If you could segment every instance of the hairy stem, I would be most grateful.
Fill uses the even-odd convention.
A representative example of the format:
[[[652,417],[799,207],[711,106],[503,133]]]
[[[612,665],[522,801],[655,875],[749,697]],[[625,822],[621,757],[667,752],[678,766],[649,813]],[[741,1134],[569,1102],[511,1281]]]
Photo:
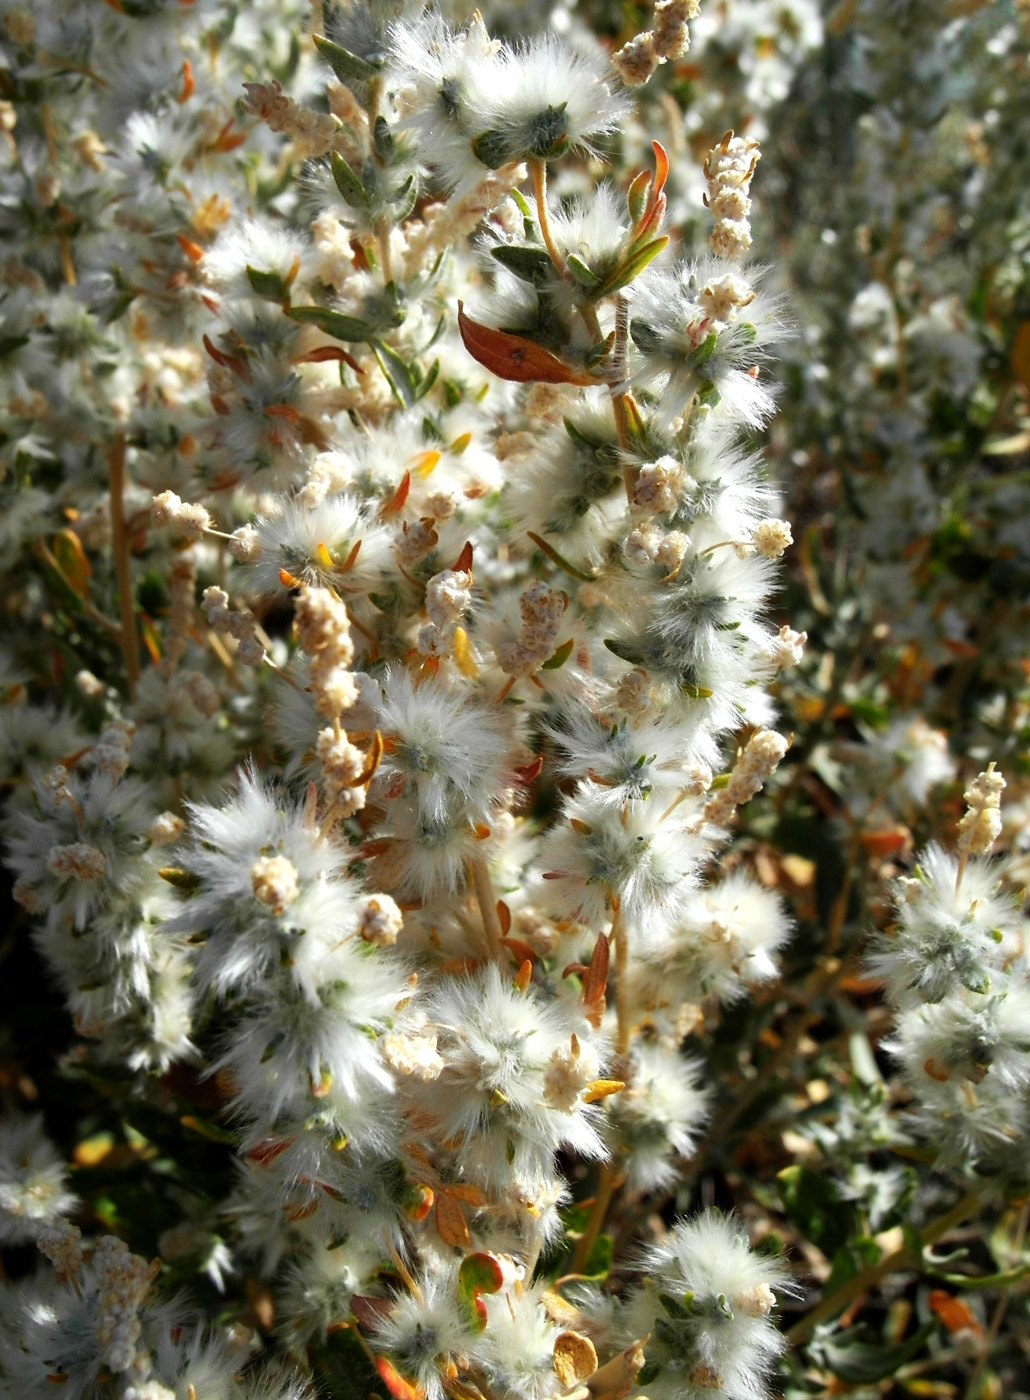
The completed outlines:
[[[118,433],[107,452],[109,470],[112,541],[121,623],[120,642],[126,671],[130,701],[134,698],[141,671],[139,640],[133,600],[129,544],[126,529],[124,508],[126,440],[124,433]]]
[[[535,201],[542,239],[553,264],[560,275],[566,276],[565,261],[554,241],[550,225],[547,203],[546,166],[544,160],[534,159],[530,161]]]
[[[479,906],[490,953],[495,959],[500,960],[503,950],[501,941],[503,933],[497,911],[497,900],[485,857],[475,856],[469,862],[476,896]]]

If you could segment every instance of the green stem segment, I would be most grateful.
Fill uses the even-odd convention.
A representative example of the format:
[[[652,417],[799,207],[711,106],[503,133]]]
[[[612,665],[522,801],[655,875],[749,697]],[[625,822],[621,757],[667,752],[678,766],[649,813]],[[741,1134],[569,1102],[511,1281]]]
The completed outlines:
[[[921,1260],[905,1245],[846,1281],[786,1333],[787,1341],[797,1347],[808,1340],[819,1325],[836,1317],[846,1306],[891,1275],[905,1269],[917,1269]],[[988,1188],[981,1186],[967,1192],[952,1209],[924,1228],[919,1234],[920,1250],[938,1240],[978,1211]]]

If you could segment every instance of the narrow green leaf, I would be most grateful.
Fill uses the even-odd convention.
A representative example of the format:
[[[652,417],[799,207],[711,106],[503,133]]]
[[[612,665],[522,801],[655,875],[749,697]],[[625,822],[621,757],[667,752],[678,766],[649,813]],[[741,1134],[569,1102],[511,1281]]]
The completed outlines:
[[[633,665],[640,665],[644,659],[643,652],[638,647],[627,641],[614,638],[605,638],[603,643],[605,648],[621,659]]]
[[[502,245],[491,248],[491,255],[518,278],[533,285],[537,285],[551,278],[554,273],[554,267],[546,250],[534,247]]]
[[[612,294],[628,284],[667,246],[669,239],[667,235],[663,235],[640,248],[595,289],[592,295],[595,300]]]
[[[373,143],[376,151],[385,163],[391,161],[395,153],[396,147],[396,142],[389,124],[385,117],[378,115],[375,121],[373,131]]]
[[[705,338],[686,358],[687,364],[693,367],[697,367],[705,363],[715,351],[718,338],[716,332],[711,332]]]
[[[425,397],[436,383],[440,370],[440,360],[436,359],[418,383],[415,398],[416,402]],[[413,366],[417,370],[418,366]]]
[[[289,294],[287,286],[279,273],[272,271],[263,271],[255,268],[248,264],[245,269],[248,280],[253,291],[262,298],[282,304],[288,302]]]
[[[627,192],[627,205],[631,223],[634,227],[640,222],[645,210],[652,179],[650,172],[642,170],[633,180]]]
[[[289,307],[288,314],[295,322],[315,324],[326,333],[341,341],[350,342],[367,341],[374,332],[374,327],[362,320],[325,307],[315,306]]]
[[[527,532],[528,536],[539,549],[559,568],[570,576],[580,581],[589,582],[594,581],[595,575],[590,574],[579,568],[566,559],[551,545],[540,536],[533,532]]]
[[[394,350],[379,340],[370,337],[369,343],[379,365],[391,387],[395,397],[402,408],[410,408],[418,399],[417,385],[413,368]]]
[[[570,638],[567,642],[558,647],[549,659],[542,664],[541,670],[556,670],[561,668],[571,655],[574,648],[574,638]]]
[[[375,77],[382,65],[370,63],[323,36],[314,36],[314,43],[319,52],[333,70],[339,80],[349,86],[355,82],[364,83]]]
[[[566,263],[569,271],[578,284],[591,290],[599,286],[602,280],[577,254],[567,254]]]
[[[370,198],[360,178],[337,152],[333,151],[331,155],[331,167],[334,180],[342,197],[352,208],[366,210],[370,209]]]

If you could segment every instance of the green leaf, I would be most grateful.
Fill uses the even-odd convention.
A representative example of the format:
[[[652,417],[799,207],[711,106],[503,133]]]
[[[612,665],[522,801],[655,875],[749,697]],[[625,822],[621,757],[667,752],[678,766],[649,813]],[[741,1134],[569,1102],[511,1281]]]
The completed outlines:
[[[436,383],[440,370],[440,362],[437,358],[423,377],[419,380],[415,396],[416,401],[420,400],[425,397]],[[416,363],[412,367],[414,371],[418,372],[419,367]]]
[[[571,563],[552,546],[540,536],[533,532],[527,532],[528,536],[539,549],[559,568],[570,576],[580,581],[589,582],[594,581],[595,575],[589,574]]]
[[[631,223],[634,227],[639,223],[645,211],[652,180],[650,172],[642,170],[633,180],[627,192],[627,205]]]
[[[602,279],[577,255],[573,253],[566,256],[566,264],[575,281],[588,290],[595,288],[601,283]]]
[[[513,144],[509,135],[499,130],[489,130],[482,133],[471,142],[471,148],[476,159],[489,168],[495,170],[511,161],[519,153]]]
[[[6,336],[0,336],[0,356],[4,356],[17,350],[29,343],[30,336],[26,335],[10,335]]]
[[[410,174],[399,188],[390,198],[390,203],[392,207],[392,216],[395,222],[399,224],[408,218],[417,203],[419,187],[414,174]]]
[[[259,270],[248,264],[245,269],[248,280],[253,291],[260,297],[283,305],[289,301],[289,291],[281,275],[277,272]]]
[[[704,687],[692,682],[680,682],[679,688],[680,692],[689,698],[699,700],[711,698],[714,693],[712,689]]]
[[[500,245],[491,249],[491,255],[518,278],[533,285],[537,285],[553,276],[554,267],[546,250],[523,246]]]
[[[465,1315],[472,1329],[477,1332],[483,1331],[486,1325],[486,1309],[481,1295],[497,1293],[503,1285],[503,1274],[499,1263],[493,1255],[485,1253],[476,1253],[465,1256],[458,1270],[458,1291]]]
[[[571,655],[574,648],[574,638],[570,638],[567,642],[558,647],[549,659],[542,664],[541,670],[556,670],[561,668]]]
[[[831,1258],[839,1248],[847,1244],[854,1225],[854,1211],[852,1206],[841,1198],[838,1186],[829,1176],[800,1165],[792,1165],[777,1174],[777,1183],[786,1214],[806,1239],[814,1243]]]
[[[395,397],[402,408],[410,408],[418,399],[418,384],[414,370],[397,352],[379,340],[370,338],[369,344],[379,365],[390,385]]]
[[[317,325],[321,330],[339,340],[347,342],[358,342],[367,341],[374,333],[375,327],[364,321],[329,308],[317,306],[290,307],[287,312],[291,319],[299,323],[309,323]]]
[[[892,1375],[921,1351],[937,1326],[936,1320],[926,1323],[904,1342],[893,1346],[885,1345],[881,1342],[864,1340],[869,1334],[866,1328],[849,1329],[832,1340],[821,1343],[820,1348],[827,1366],[839,1380],[855,1385],[873,1384]]]
[[[640,665],[644,659],[644,655],[641,649],[632,643],[621,639],[605,638],[603,644],[608,650],[621,659],[633,665]]]
[[[593,298],[598,299],[612,294],[631,282],[668,244],[669,239],[666,234],[641,247],[619,267],[614,270],[592,293]]]
[[[370,209],[370,198],[360,178],[337,152],[333,151],[331,155],[331,167],[334,180],[343,199],[353,208],[366,210]]]
[[[314,42],[317,49],[333,70],[339,80],[349,86],[356,82],[366,82],[375,77],[382,66],[381,62],[374,64],[353,54],[338,44],[322,36],[314,36]]]
[[[640,350],[645,353],[652,353],[661,347],[662,341],[658,332],[637,317],[631,320],[629,329],[631,338]]]
[[[381,115],[376,117],[373,129],[373,143],[376,151],[384,162],[389,163],[395,154],[396,142],[389,124],[385,117]]]
[[[692,367],[697,367],[705,363],[712,355],[716,349],[718,338],[716,332],[711,332],[705,338],[686,358],[686,363]]]

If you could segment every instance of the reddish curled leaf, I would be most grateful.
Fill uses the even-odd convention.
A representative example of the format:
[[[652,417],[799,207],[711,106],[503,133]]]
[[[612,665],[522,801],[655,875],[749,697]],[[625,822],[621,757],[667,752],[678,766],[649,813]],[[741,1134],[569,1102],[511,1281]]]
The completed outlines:
[[[333,361],[344,362],[359,375],[364,375],[364,371],[354,357],[341,347],[333,346],[320,346],[296,358],[295,363],[319,363]]]
[[[220,350],[213,344],[208,336],[204,334],[201,339],[205,349],[211,358],[219,365],[230,369],[239,376],[245,377],[247,372],[246,364],[242,359],[228,354]]]
[[[411,471],[406,470],[392,498],[382,508],[383,514],[399,511],[403,506],[409,494],[411,482]]]
[[[656,200],[662,193],[669,174],[670,165],[667,153],[661,144],[656,139],[652,144],[656,165],[656,170],[652,194],[652,201]]]
[[[439,1188],[436,1194],[435,1221],[437,1231],[444,1244],[458,1248],[467,1248],[470,1242],[467,1226],[458,1202],[451,1193]]]
[[[473,559],[473,547],[470,541],[466,541],[459,556],[451,567],[453,572],[471,572]]]
[[[928,1301],[931,1309],[939,1318],[949,1333],[967,1332],[977,1336],[983,1336],[985,1330],[967,1303],[962,1299],[954,1296],[943,1290],[932,1290],[929,1294]]]
[[[384,1357],[375,1357],[375,1368],[393,1400],[424,1400],[424,1393],[421,1387],[410,1383],[399,1374],[388,1359]]]
[[[182,106],[193,94],[195,90],[195,83],[192,66],[189,60],[185,59],[182,66],[182,86],[176,101]]]
[[[519,967],[514,979],[514,984],[516,988],[520,993],[524,993],[532,978],[533,964],[532,957],[525,959]]]
[[[502,900],[496,901],[496,910],[502,934],[507,936],[510,931],[511,925],[511,912],[509,906]]]
[[[204,258],[204,249],[199,245],[181,233],[176,233],[175,237],[183,253],[192,264],[197,265]]]
[[[531,763],[514,769],[513,774],[518,784],[524,786],[530,786],[541,773],[543,765],[543,755],[538,755]]]
[[[603,934],[599,934],[583,981],[582,998],[584,1005],[596,1004],[603,996],[607,985],[610,957],[610,952],[607,937]]]
[[[587,386],[601,382],[593,376],[569,366],[532,340],[477,323],[464,314],[463,303],[458,301],[458,326],[465,348],[475,360],[500,378],[516,382],[566,383]]]

